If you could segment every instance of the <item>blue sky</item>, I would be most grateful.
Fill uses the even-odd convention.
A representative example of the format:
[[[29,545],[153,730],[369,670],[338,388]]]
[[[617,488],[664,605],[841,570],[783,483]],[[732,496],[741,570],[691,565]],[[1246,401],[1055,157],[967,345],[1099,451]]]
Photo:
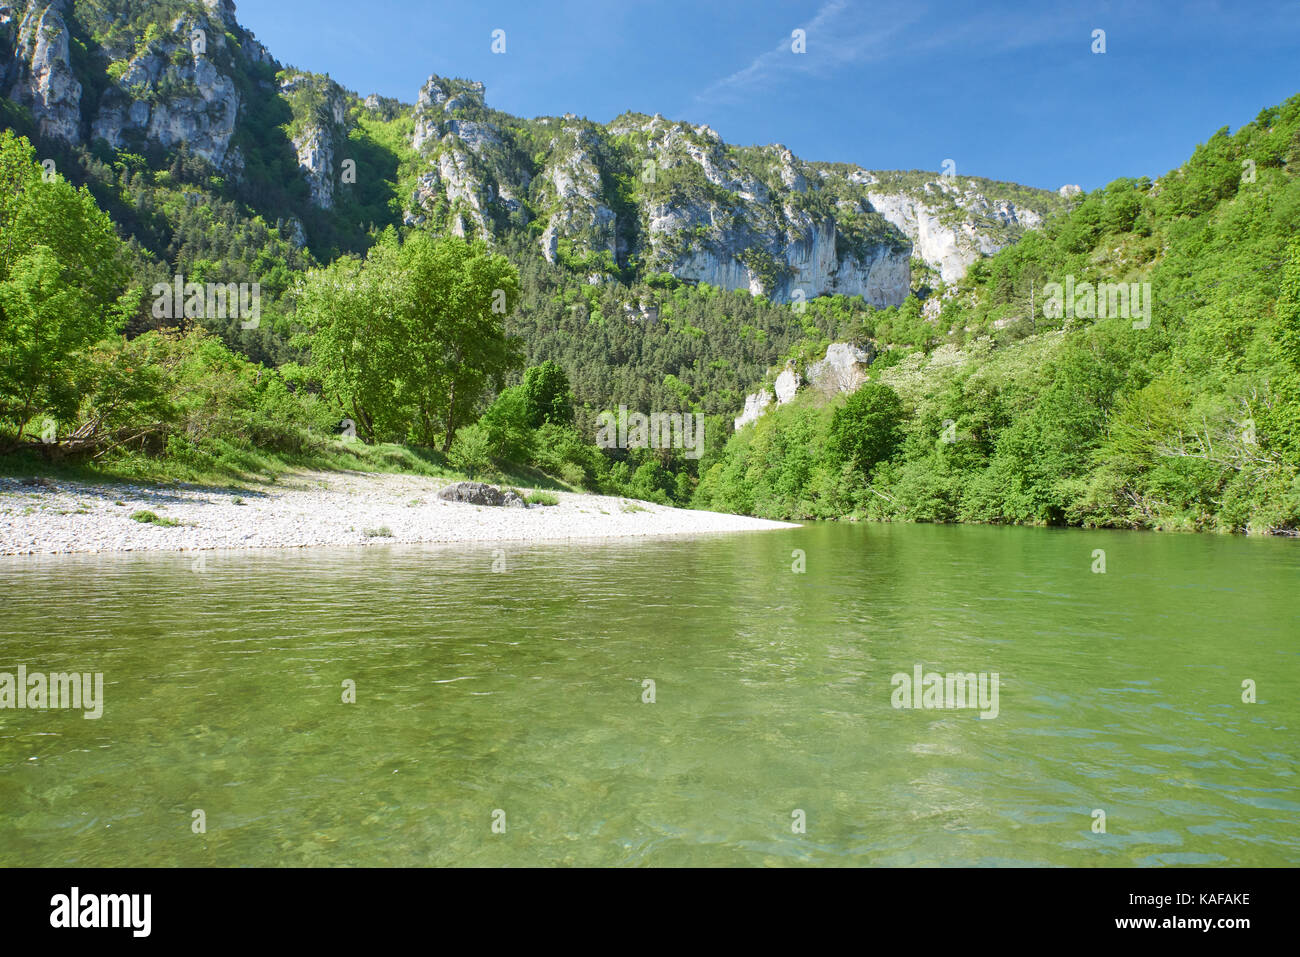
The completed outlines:
[[[653,0],[535,0],[525,3],[470,0],[237,0],[239,19],[284,63],[324,73],[363,95],[374,92],[412,102],[429,73],[482,80],[491,106],[525,117],[573,112],[604,123],[628,109],[711,125],[730,143],[783,143],[804,159],[852,162],[869,168],[938,170],[951,158],[958,172],[1054,189],[1071,182],[1090,190],[1120,176],[1160,175],[1177,165],[1220,126],[1236,128],[1300,90],[1300,0],[1247,0],[1243,2],[927,2],[923,0]],[[791,51],[794,29],[806,31],[806,53]],[[492,31],[505,30],[505,54],[492,53]],[[1095,29],[1105,30],[1106,53],[1092,53]]]

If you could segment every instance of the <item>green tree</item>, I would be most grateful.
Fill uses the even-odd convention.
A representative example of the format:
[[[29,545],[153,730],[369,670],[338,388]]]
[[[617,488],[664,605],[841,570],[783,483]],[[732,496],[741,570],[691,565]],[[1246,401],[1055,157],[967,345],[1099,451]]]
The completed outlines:
[[[0,133],[0,421],[13,429],[19,442],[32,419],[42,412],[62,421],[75,413],[78,397],[75,381],[86,347],[120,327],[138,295],[124,292],[128,278],[122,245],[108,216],[100,211],[88,190],[77,190],[57,175],[48,182],[29,142],[6,131]]]
[[[535,437],[529,423],[529,411],[525,388],[520,385],[502,391],[494,402],[478,421],[487,436],[490,451],[494,460],[500,463],[529,464],[533,455]]]
[[[326,268],[309,273],[299,289],[298,320],[311,330],[303,342],[310,345],[313,371],[328,394],[335,397],[365,439],[373,441],[401,436],[407,416],[392,386],[401,363],[402,330],[391,308],[398,294],[391,270],[379,265],[392,257],[393,236],[376,246],[366,264],[354,259],[339,259]]]
[[[562,367],[552,360],[547,360],[539,366],[530,367],[524,374],[523,385],[530,427],[537,428],[545,424],[568,425],[574,423],[573,398],[569,380]]]
[[[452,235],[411,234],[403,244],[391,229],[373,246],[364,263],[338,262],[309,276],[300,295],[299,318],[312,330],[306,339],[323,382],[354,415],[368,438],[397,431],[418,443],[449,449],[457,428],[469,418],[488,389],[500,388],[506,374],[523,363],[519,347],[504,331],[504,318],[517,294],[517,272],[504,257],[489,253],[482,241],[469,242]]]
[[[485,473],[492,467],[491,441],[486,428],[477,423],[459,428],[448,454],[448,461],[455,468],[473,478]]]
[[[864,473],[869,473],[877,464],[891,456],[901,440],[904,411],[901,400],[895,391],[887,385],[868,382],[850,396],[843,406],[834,411],[828,433],[827,450],[841,462],[848,462]]]
[[[417,231],[401,246],[398,258],[400,297],[397,311],[403,326],[405,350],[399,382],[402,394],[409,396],[416,409],[415,438],[432,446],[441,432],[444,450],[449,448],[457,427],[471,416],[485,393],[500,387],[507,373],[523,364],[519,345],[505,333],[503,320],[517,299],[518,272],[504,256],[490,254],[481,239],[469,242],[450,234],[437,237]]]

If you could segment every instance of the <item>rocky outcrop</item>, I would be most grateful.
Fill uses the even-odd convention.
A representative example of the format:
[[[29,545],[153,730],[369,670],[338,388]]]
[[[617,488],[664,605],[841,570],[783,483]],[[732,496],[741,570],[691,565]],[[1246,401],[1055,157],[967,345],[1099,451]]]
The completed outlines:
[[[335,173],[333,137],[330,131],[319,125],[312,125],[293,138],[299,165],[308,184],[313,205],[321,209],[332,209],[334,205],[334,177]]]
[[[304,225],[300,219],[296,217],[290,217],[288,221],[283,223],[282,233],[287,231],[289,240],[296,249],[302,249],[306,247],[307,243],[307,239]]]
[[[740,416],[736,417],[734,421],[734,428],[737,432],[746,425],[757,420],[766,410],[773,401],[772,393],[764,389],[757,393],[747,395],[744,408]]]
[[[433,215],[445,213],[452,232],[462,236],[472,234],[490,240],[488,206],[496,197],[482,158],[503,143],[501,133],[493,126],[474,117],[483,111],[484,87],[482,83],[446,79],[435,75],[428,78],[417,99],[412,147],[428,158],[429,167],[419,179],[404,218],[407,225],[422,225]]]
[[[183,145],[221,170],[226,168],[227,155],[239,112],[240,99],[233,79],[218,69],[209,54],[227,46],[224,24],[202,15],[185,15],[171,24],[170,31],[137,53],[129,54],[113,85],[105,92],[91,130],[92,138],[102,138],[114,149],[123,148],[125,132],[137,131],[166,148]],[[214,14],[229,15],[233,24],[233,4],[220,3],[213,5]]]
[[[641,120],[629,119],[614,124],[611,134],[643,138],[651,183],[643,192],[641,215],[644,226],[642,258],[653,268],[685,279],[731,289],[744,289],[780,302],[802,301],[826,294],[860,295],[877,307],[900,304],[907,295],[910,281],[910,251],[906,239],[875,216],[876,240],[864,243],[847,234],[834,206],[820,194],[821,176],[780,145],[749,151],[745,165],[710,127],[669,122],[657,116]]]
[[[29,3],[0,3],[0,92],[30,109],[41,136],[76,144],[102,139],[115,149],[127,147],[128,134],[135,133],[166,148],[184,146],[225,172],[238,175],[243,159],[229,150],[241,102],[233,77],[217,67],[212,54],[231,49],[249,63],[275,65],[274,57],[250,34],[239,27],[231,0],[208,0],[170,21],[151,25],[147,43],[137,48],[130,39],[106,40],[102,51],[109,60],[107,85],[88,124],[82,123],[83,91],[69,60],[71,37],[66,19],[71,9],[71,0],[35,0]]]
[[[774,234],[758,233],[743,225],[733,229],[723,229],[714,241],[702,243],[673,258],[665,269],[677,277],[729,289],[744,289],[782,303],[808,300],[824,295],[862,296],[869,304],[880,308],[901,304],[908,294],[910,285],[910,248],[881,244],[862,257],[839,253],[836,222],[832,219],[818,221],[797,213],[790,217],[791,228]],[[667,232],[682,231],[690,227],[665,227],[673,218],[682,218],[679,211],[659,209],[651,227]]]
[[[542,253],[549,262],[556,262],[561,238],[570,243],[572,252],[578,256],[608,253],[610,263],[627,250],[618,247],[616,214],[605,202],[600,170],[595,159],[600,144],[595,130],[586,126],[565,124],[552,142],[552,156],[556,158],[542,173],[543,182],[537,186],[541,204],[553,210],[541,237]]]
[[[10,98],[30,109],[42,136],[74,143],[81,142],[81,106],[82,86],[73,73],[69,58],[70,36],[63,14],[68,0],[30,3],[18,27],[12,68],[13,80],[8,92]],[[17,15],[14,6],[0,6],[0,24],[11,24]]]
[[[906,234],[914,245],[915,253],[937,272],[946,284],[961,279],[973,261],[998,251],[1006,242],[981,226],[980,220],[993,220],[1011,228],[1007,241],[1024,229],[1037,228],[1043,220],[1034,210],[1017,208],[1012,202],[991,200],[981,194],[975,181],[969,180],[960,186],[940,176],[918,193],[868,191],[870,206]]]
[[[786,404],[793,399],[803,382],[802,378],[792,365],[788,365],[777,377],[773,386],[776,397],[776,401],[778,405]]]
[[[866,380],[866,370],[875,357],[874,343],[864,349],[852,343],[831,343],[824,358],[809,365],[807,371],[808,384],[827,395],[856,391]]]
[[[637,261],[645,271],[669,273],[685,281],[764,295],[777,302],[800,302],[824,295],[860,296],[876,308],[901,304],[913,289],[912,258],[919,257],[947,283],[960,278],[971,263],[1013,241],[1024,229],[1036,228],[1057,196],[1042,191],[1042,209],[1026,208],[1019,200],[1039,193],[984,180],[905,174],[871,173],[858,167],[802,161],[783,146],[731,148],[710,127],[670,121],[659,115],[627,114],[605,127],[568,114],[536,121],[555,130],[540,152],[535,136],[524,140],[485,106],[483,84],[433,76],[420,92],[414,115],[413,147],[428,158],[404,217],[408,225],[426,224],[492,239],[501,228],[503,214],[522,224],[532,213],[544,219],[538,242],[546,260],[585,269],[594,283]],[[524,144],[528,155],[516,162]]]
[[[280,92],[294,105],[296,122],[292,140],[303,176],[309,185],[312,204],[321,209],[333,209],[335,202],[335,192],[338,181],[336,155],[339,144],[346,143],[348,98],[346,92],[329,78],[312,74],[294,73],[280,78]]]
[[[461,482],[445,487],[437,493],[437,498],[443,501],[464,503],[482,506],[503,507],[526,507],[526,504],[518,494],[509,490],[502,490],[494,486],[483,483],[471,482]]]
[[[746,425],[759,419],[774,402],[777,407],[791,401],[805,384],[827,397],[855,391],[865,382],[867,369],[876,356],[874,343],[870,343],[864,348],[852,343],[831,343],[822,359],[808,365],[804,379],[791,361],[778,375],[771,390],[764,389],[746,396],[744,410],[734,421],[734,428],[738,431]]]
[[[431,74],[419,93],[415,109],[415,127],[412,145],[417,152],[423,150],[427,144],[439,141],[448,132],[460,133],[465,124],[453,131],[448,125],[459,112],[474,109],[482,109],[484,105],[485,87],[481,82],[451,80]],[[471,121],[468,125],[467,142],[478,142],[483,131],[480,125]],[[481,141],[498,141],[494,135],[485,134]]]

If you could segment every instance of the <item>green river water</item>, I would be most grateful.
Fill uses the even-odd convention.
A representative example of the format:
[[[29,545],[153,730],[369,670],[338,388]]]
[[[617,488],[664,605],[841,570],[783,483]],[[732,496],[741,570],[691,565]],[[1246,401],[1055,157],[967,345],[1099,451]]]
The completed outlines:
[[[102,672],[105,704],[98,721],[71,710],[0,710],[0,865],[1300,865],[1300,541],[1069,530],[895,525],[814,525],[796,530],[696,538],[534,546],[388,547],[209,553],[201,571],[179,554],[0,559],[0,672]],[[891,675],[924,670],[999,674],[999,712],[893,708]],[[1105,550],[1106,573],[1093,573],[1094,549]],[[1255,681],[1257,702],[1242,702],[1244,680]],[[344,682],[356,682],[356,703],[343,702]],[[795,549],[806,554],[806,572],[793,572]],[[206,833],[194,833],[194,810],[205,813]],[[1105,833],[1094,832],[1094,811],[1105,811]]]

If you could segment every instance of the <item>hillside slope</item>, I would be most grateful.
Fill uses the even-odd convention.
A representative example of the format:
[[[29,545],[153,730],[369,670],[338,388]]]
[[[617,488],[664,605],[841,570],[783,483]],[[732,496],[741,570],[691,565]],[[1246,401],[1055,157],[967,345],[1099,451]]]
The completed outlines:
[[[1180,167],[1155,181],[1122,178],[1088,195],[1069,214],[972,267],[964,278],[901,322],[869,323],[859,343],[879,355],[851,399],[806,389],[741,431],[707,469],[696,499],[699,504],[776,517],[860,515],[928,521],[979,521],[1267,531],[1295,529],[1300,518],[1300,263],[1300,100],[1297,95],[1234,133],[1220,129]],[[845,437],[867,431],[882,439],[869,455]]]

